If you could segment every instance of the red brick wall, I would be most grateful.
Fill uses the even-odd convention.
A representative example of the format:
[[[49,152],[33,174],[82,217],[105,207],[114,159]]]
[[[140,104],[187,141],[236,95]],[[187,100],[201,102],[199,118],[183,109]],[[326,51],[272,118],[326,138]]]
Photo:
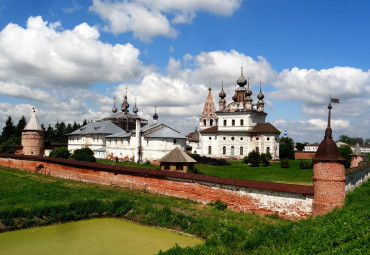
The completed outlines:
[[[315,155],[316,152],[295,152],[295,158],[298,159],[312,159]]]
[[[250,212],[260,214],[277,214],[282,217],[289,218],[305,218],[312,215],[312,211],[313,191],[311,186],[295,185],[237,180],[168,171],[145,169],[124,168],[121,166],[107,165],[66,160],[27,156],[33,160],[26,160],[12,156],[14,158],[8,158],[0,157],[0,165],[6,166],[26,171],[35,172],[56,177],[110,185],[112,184],[133,189],[144,190],[154,193],[189,199],[202,203],[209,203],[216,200],[220,200],[228,204],[228,208],[235,211]]]

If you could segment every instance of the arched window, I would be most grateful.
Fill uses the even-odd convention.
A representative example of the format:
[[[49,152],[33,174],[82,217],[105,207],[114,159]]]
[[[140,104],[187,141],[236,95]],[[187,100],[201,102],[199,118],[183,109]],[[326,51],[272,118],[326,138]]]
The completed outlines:
[[[232,120],[232,126],[235,126],[235,120]]]
[[[231,155],[233,158],[234,154],[234,146],[231,146]]]
[[[226,155],[226,146],[223,146],[223,155]]]
[[[243,154],[243,147],[240,147],[240,156],[244,155]]]
[[[256,152],[260,153],[259,152],[259,147],[256,147]]]
[[[266,149],[266,153],[270,153],[270,147],[267,147]]]
[[[212,154],[212,147],[210,145],[208,148],[208,154]]]
[[[223,122],[224,127],[225,126],[227,126],[227,121],[225,119]]]
[[[203,122],[203,126],[206,126],[206,119],[204,119]]]
[[[243,126],[244,124],[244,120],[242,118],[240,121],[240,125]]]
[[[214,125],[213,124],[213,119],[210,119],[210,126]]]

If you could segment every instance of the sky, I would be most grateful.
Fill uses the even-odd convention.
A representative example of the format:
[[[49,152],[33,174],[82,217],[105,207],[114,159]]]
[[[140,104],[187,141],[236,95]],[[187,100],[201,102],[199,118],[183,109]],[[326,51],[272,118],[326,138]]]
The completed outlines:
[[[335,140],[341,135],[355,137],[370,138],[370,14],[370,1],[314,0],[310,1],[282,0],[130,0],[0,0],[0,120],[3,126],[9,115],[16,124],[23,115],[28,119],[34,106],[38,117],[45,126],[63,121],[67,123],[99,120],[110,115],[115,98],[119,109],[127,89],[131,112],[136,102],[140,115],[151,123],[156,106],[159,122],[167,124],[185,135],[199,126],[199,120],[210,86],[217,110],[222,82],[226,93],[226,102],[230,103],[242,65],[245,78],[249,76],[252,92],[253,103],[257,103],[260,82],[264,95],[266,120],[297,142],[321,142],[327,123],[329,96],[340,99],[340,104],[333,104],[331,124]]]

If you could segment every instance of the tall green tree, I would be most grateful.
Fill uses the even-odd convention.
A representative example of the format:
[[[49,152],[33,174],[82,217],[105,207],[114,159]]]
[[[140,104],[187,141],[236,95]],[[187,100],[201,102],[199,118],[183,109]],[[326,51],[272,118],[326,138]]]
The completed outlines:
[[[347,145],[343,145],[345,146],[340,146],[339,148],[341,155],[345,160],[345,166],[346,168],[350,167],[351,161],[351,154],[353,153],[351,148]]]
[[[289,159],[293,160],[295,159],[294,152],[294,142],[292,138],[286,137],[281,137],[279,143],[279,153],[280,159],[288,158]]]
[[[342,135],[340,136],[339,137],[339,141],[347,144],[354,145],[357,143],[359,143],[359,145],[363,145],[364,143],[364,142],[363,138],[359,137],[350,137],[346,135]]]
[[[25,116],[22,116],[18,122],[17,127],[16,125],[16,130],[15,135],[19,137],[22,135],[22,132],[26,125],[27,124]]]
[[[15,127],[12,119],[11,116],[9,116],[5,123],[5,126],[3,128],[2,135],[0,135],[4,138],[9,138],[14,135],[16,131],[16,127]]]
[[[304,150],[304,146],[307,144],[303,143],[297,142],[295,148],[296,146],[296,150],[299,151],[303,151]]]

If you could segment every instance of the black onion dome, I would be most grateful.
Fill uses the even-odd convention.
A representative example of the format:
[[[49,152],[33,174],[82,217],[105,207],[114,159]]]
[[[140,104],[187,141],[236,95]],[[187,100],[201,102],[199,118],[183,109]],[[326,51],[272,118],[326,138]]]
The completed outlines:
[[[153,116],[153,119],[158,119],[158,116],[156,112],[155,112]]]
[[[133,109],[133,113],[136,114],[138,111],[138,107],[137,109],[136,103]]]
[[[237,84],[242,87],[246,85],[247,84],[247,80],[245,78],[243,74],[243,67],[241,67],[241,74],[237,81]]]
[[[223,86],[223,82],[222,84],[222,89],[220,93],[219,92],[219,96],[222,100],[223,99],[226,97],[226,93],[224,91]]]
[[[248,83],[248,86],[246,92],[245,90],[245,94],[247,97],[252,95],[252,92],[249,85],[249,81]]]
[[[257,94],[257,98],[260,100],[263,100],[264,96],[263,92],[262,94],[261,86],[261,82],[260,84],[260,91],[258,95]]]
[[[115,113],[117,113],[118,110],[116,106],[114,105],[113,109],[112,107],[112,112]]]

